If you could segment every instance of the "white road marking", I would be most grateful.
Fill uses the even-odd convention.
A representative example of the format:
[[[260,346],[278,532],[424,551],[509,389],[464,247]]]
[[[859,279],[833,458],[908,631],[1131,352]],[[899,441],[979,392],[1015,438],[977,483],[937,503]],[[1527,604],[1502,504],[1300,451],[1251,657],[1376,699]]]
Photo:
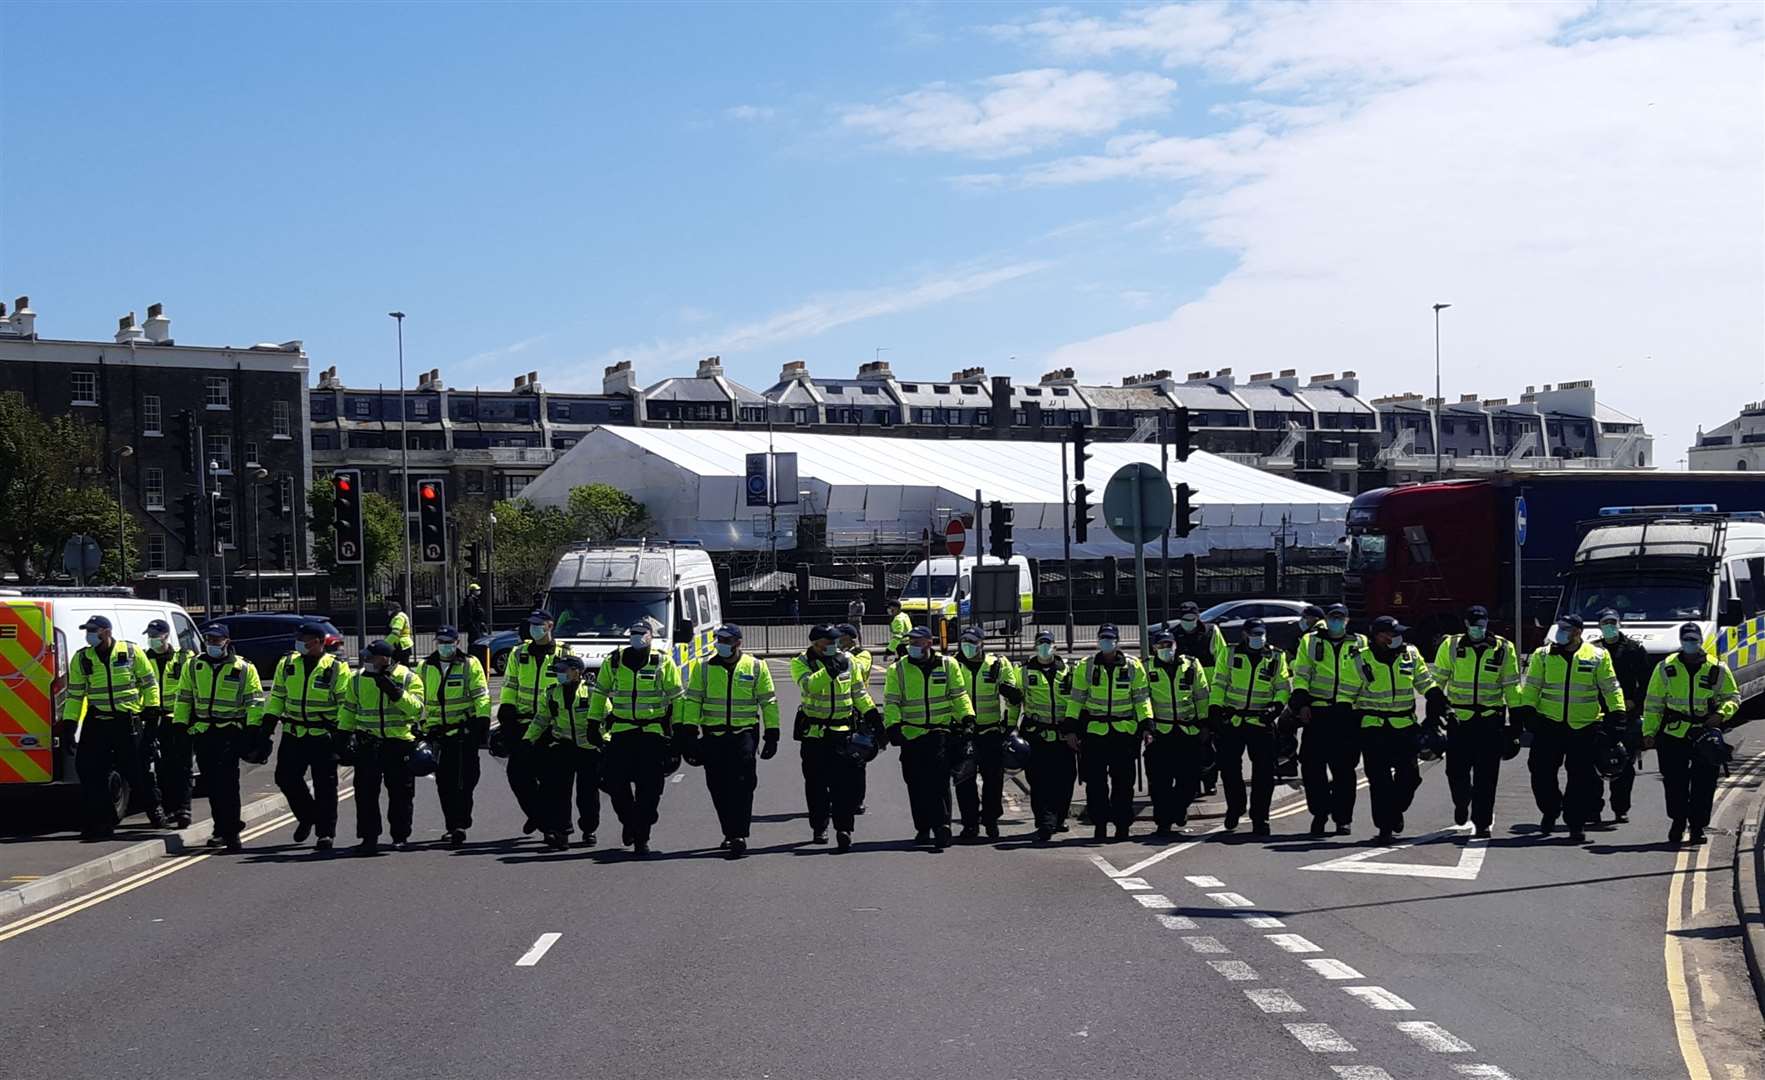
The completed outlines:
[[[1486,1064],[1461,1064],[1451,1066],[1457,1074],[1477,1080],[1516,1080],[1504,1070],[1494,1065]]]
[[[1355,1053],[1355,1047],[1339,1034],[1329,1024],[1313,1023],[1285,1023],[1286,1030],[1307,1049],[1315,1053]]]
[[[1158,918],[1165,929],[1170,930],[1188,931],[1197,929],[1197,925],[1194,920],[1186,916],[1163,914],[1159,914]]]
[[[674,784],[681,783],[685,778],[685,773],[677,773],[670,778],[670,782]]]
[[[1339,1065],[1332,1066],[1332,1070],[1340,1080],[1392,1080],[1391,1074],[1379,1067],[1362,1065]]]
[[[1243,991],[1248,999],[1265,1013],[1302,1013],[1307,1011],[1283,989],[1250,989]]]
[[[1243,921],[1246,926],[1253,929],[1277,929],[1282,928],[1286,925],[1280,919],[1268,916],[1248,913],[1235,913],[1235,917]]]
[[[1117,878],[1113,880],[1124,890],[1140,890],[1149,889],[1150,885],[1146,882],[1144,878],[1132,877],[1134,878]]]
[[[1456,827],[1418,837],[1414,842],[1371,850],[1298,867],[1302,870],[1369,874],[1455,880],[1475,880],[1479,875],[1488,851],[1485,841],[1465,837]],[[1382,861],[1383,857],[1444,839],[1462,845],[1457,864],[1451,866]]]
[[[1403,998],[1381,987],[1373,986],[1343,987],[1346,993],[1359,999],[1372,1008],[1385,1011],[1413,1011],[1413,1006]]]
[[[1167,896],[1157,893],[1137,893],[1133,898],[1144,907],[1151,908],[1171,908],[1176,907]]]
[[[1469,1044],[1457,1038],[1436,1023],[1425,1021],[1400,1022],[1395,1025],[1399,1030],[1408,1035],[1424,1048],[1437,1053],[1457,1053],[1472,1052],[1474,1048]]]
[[[1100,855],[1092,854],[1088,856],[1090,861],[1109,877],[1113,878],[1121,876],[1123,872],[1119,871],[1106,859]]]
[[[1224,888],[1224,882],[1216,877],[1202,875],[1204,876],[1190,876],[1185,879],[1189,884],[1201,888]]]
[[[1307,959],[1302,962],[1315,973],[1333,981],[1361,979],[1365,977],[1357,970],[1338,960],[1332,959]]]
[[[542,958],[560,938],[562,934],[555,932],[548,932],[540,935],[528,951],[517,960],[515,966],[530,967],[537,965]]]
[[[1320,947],[1301,935],[1293,934],[1271,934],[1264,936],[1266,940],[1287,952],[1294,953],[1308,953],[1321,951]]]
[[[1233,892],[1207,893],[1208,898],[1214,901],[1221,906],[1231,908],[1241,908],[1254,906],[1250,900],[1240,894]]]
[[[1257,981],[1260,977],[1247,962],[1236,960],[1215,960],[1208,962],[1210,967],[1229,981]]]
[[[1204,953],[1223,954],[1231,951],[1216,938],[1211,936],[1191,936],[1180,939],[1197,953]]]
[[[1189,849],[1202,842],[1201,838],[1173,845],[1156,853],[1118,873],[1122,875],[1138,874],[1164,860]],[[1208,833],[1224,831],[1217,826]]]

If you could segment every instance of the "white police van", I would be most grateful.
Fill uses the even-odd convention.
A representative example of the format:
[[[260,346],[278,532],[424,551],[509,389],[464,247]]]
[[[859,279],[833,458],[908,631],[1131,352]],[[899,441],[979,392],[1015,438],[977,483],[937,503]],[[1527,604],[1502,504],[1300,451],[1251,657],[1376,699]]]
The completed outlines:
[[[603,544],[582,544],[566,550],[553,570],[544,603],[555,619],[554,637],[585,659],[591,670],[598,669],[605,657],[627,643],[627,628],[641,619],[650,623],[656,643],[669,645],[676,663],[683,665],[714,652],[714,632],[722,617],[718,586],[710,556],[699,545],[660,541],[634,540]]]

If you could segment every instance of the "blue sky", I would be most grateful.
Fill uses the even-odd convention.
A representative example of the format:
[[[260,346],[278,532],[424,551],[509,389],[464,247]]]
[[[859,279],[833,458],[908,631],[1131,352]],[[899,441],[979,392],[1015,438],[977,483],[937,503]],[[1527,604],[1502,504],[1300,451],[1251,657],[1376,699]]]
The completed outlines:
[[[393,383],[391,308],[406,311],[408,371],[439,367],[454,385],[499,386],[532,367],[551,385],[597,386],[605,362],[632,357],[647,382],[716,352],[742,381],[764,388],[787,359],[846,376],[879,345],[898,370],[939,375],[974,363],[1026,377],[1067,362],[1101,379],[1150,368],[1359,370],[1370,393],[1424,388],[1432,355],[1430,302],[1449,299],[1448,393],[1516,394],[1523,384],[1594,376],[1612,403],[1648,418],[1669,464],[1697,422],[1720,423],[1731,407],[1661,402],[1649,383],[1661,362],[1713,373],[1723,401],[1758,398],[1765,230],[1759,15],[1749,5],[1089,6],[1078,10],[1006,5],[12,5],[0,53],[6,127],[0,161],[0,292],[31,294],[45,337],[104,337],[121,313],[164,300],[179,340],[215,344],[303,338],[316,365],[337,364],[349,384]]]

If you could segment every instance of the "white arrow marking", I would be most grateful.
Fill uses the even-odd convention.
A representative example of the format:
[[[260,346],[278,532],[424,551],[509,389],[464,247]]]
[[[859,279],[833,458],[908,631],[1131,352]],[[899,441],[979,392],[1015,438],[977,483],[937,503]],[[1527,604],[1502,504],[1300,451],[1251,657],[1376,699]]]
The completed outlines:
[[[1472,838],[1466,839],[1456,828],[1428,834],[1411,843],[1376,849],[1300,867],[1301,870],[1327,871],[1470,881],[1478,878],[1487,853],[1485,842]],[[1463,844],[1457,865],[1437,865],[1382,861],[1383,857],[1442,840]]]

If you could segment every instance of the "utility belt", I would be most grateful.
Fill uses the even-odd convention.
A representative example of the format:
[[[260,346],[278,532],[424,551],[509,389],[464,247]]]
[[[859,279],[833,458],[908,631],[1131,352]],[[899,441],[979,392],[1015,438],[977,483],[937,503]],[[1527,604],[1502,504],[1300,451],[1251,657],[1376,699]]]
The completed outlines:
[[[107,710],[95,709],[88,705],[85,721],[116,721],[133,722],[140,718],[140,713],[117,710]]]
[[[743,733],[750,730],[758,729],[762,724],[758,719],[750,723],[740,724],[733,724],[699,725],[700,731],[703,736],[720,736]]]
[[[1410,709],[1401,709],[1383,710],[1367,709],[1361,710],[1361,715],[1387,720],[1397,720],[1415,718],[1414,708]]]
[[[1471,720],[1491,718],[1500,718],[1506,706],[1468,706],[1452,705],[1451,707],[1457,712],[1461,720]]]

